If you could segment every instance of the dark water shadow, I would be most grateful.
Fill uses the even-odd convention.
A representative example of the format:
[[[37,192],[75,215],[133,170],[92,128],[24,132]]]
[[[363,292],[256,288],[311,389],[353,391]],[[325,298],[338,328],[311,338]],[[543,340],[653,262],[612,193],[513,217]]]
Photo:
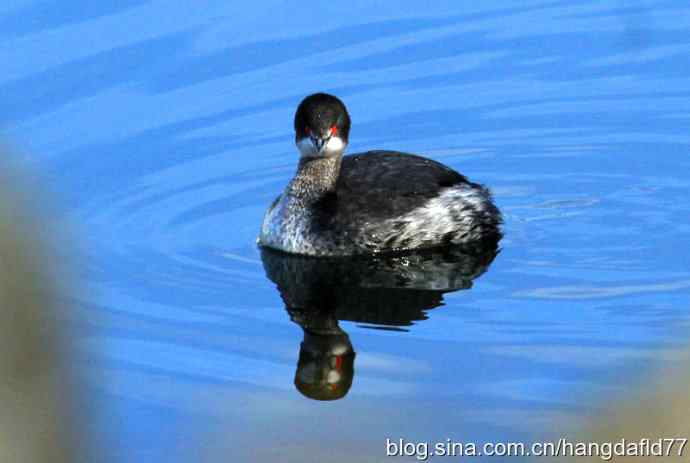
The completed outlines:
[[[2,98],[0,105],[0,121],[19,121],[57,110],[78,100],[92,97],[106,90],[125,85],[140,85],[148,79],[147,75],[152,72],[163,72],[159,69],[169,66],[172,57],[190,44],[199,32],[199,27],[159,36],[151,39],[116,47],[88,56],[60,64],[24,77],[4,82],[0,86],[0,94]],[[119,108],[121,112],[129,108]]]
[[[294,384],[304,396],[317,400],[335,400],[345,397],[353,383],[355,352],[348,335],[338,324],[343,320],[355,322],[366,328],[404,331],[415,322],[427,320],[427,311],[443,305],[444,294],[471,288],[474,280],[487,271],[498,252],[497,241],[492,241],[470,248],[451,248],[404,255],[329,259],[290,255],[262,248],[261,255],[266,275],[276,284],[291,320],[303,328],[304,336],[301,344]]]
[[[497,18],[556,6],[561,3],[557,1],[535,5],[515,7],[443,17],[419,17],[378,21],[360,24],[354,24],[331,30],[289,38],[264,40],[225,48],[209,55],[194,57],[172,68],[167,72],[159,75],[150,87],[156,91],[169,91],[223,77],[257,70],[313,55],[388,37],[407,34],[491,18]]]
[[[6,14],[0,18],[0,37],[6,38],[26,36],[36,32],[54,29],[86,22],[102,17],[112,15],[146,4],[148,0],[120,0],[116,2],[101,1],[97,2],[69,2],[53,0],[25,6]]]

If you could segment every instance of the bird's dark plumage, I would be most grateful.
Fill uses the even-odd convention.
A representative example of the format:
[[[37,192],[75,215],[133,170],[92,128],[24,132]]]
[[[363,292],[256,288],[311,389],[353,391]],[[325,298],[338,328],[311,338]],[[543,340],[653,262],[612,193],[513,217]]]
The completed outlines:
[[[343,103],[334,96],[320,93],[305,98],[298,107],[294,120],[296,141],[301,157],[297,173],[283,193],[269,209],[265,217],[259,241],[263,245],[292,253],[324,256],[366,254],[417,249],[468,243],[475,241],[500,238],[501,214],[493,203],[489,190],[441,163],[417,155],[391,151],[372,151],[342,157],[349,139],[350,117]]]

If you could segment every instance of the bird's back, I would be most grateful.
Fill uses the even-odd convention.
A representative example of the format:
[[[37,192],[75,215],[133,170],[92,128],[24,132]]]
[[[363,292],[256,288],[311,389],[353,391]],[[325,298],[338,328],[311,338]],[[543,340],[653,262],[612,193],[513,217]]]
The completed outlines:
[[[371,151],[343,157],[341,168],[335,193],[324,197],[313,209],[313,223],[315,232],[323,236],[329,235],[337,246],[351,246],[361,251],[374,250],[394,250],[450,244],[456,241],[471,239],[470,235],[484,233],[488,227],[498,231],[500,215],[492,202],[489,191],[481,185],[470,182],[461,174],[435,161],[416,155],[390,151]]]
[[[341,213],[356,215],[364,215],[373,220],[381,220],[402,215],[416,208],[422,207],[429,200],[439,195],[442,189],[462,184],[471,184],[464,176],[438,162],[416,155],[391,151],[371,151],[343,157],[337,188],[337,193]]]

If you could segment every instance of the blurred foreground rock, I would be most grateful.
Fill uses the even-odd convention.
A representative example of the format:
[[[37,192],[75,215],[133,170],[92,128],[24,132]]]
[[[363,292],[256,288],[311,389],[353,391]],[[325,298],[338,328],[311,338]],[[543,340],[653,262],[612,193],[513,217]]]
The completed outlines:
[[[614,444],[624,438],[626,442],[639,442],[643,439],[649,439],[650,445],[660,439],[689,439],[680,455],[682,441],[676,440],[671,447],[669,441],[656,448],[664,455],[653,454],[634,456],[611,455],[610,459],[605,459],[600,456],[560,458],[555,461],[582,462],[686,462],[690,461],[690,352],[685,351],[667,356],[653,374],[653,380],[639,385],[631,386],[631,391],[619,398],[610,401],[603,412],[589,422],[579,434],[566,436],[570,442],[610,442]],[[670,454],[667,449],[670,445]]]
[[[78,461],[72,451],[73,436],[70,431],[73,420],[68,417],[67,383],[56,322],[57,294],[53,271],[48,263],[46,248],[39,238],[40,227],[48,227],[39,216],[35,203],[38,198],[10,185],[17,170],[7,166],[6,152],[1,152],[0,168],[0,346],[0,460],[4,463],[58,463]]]

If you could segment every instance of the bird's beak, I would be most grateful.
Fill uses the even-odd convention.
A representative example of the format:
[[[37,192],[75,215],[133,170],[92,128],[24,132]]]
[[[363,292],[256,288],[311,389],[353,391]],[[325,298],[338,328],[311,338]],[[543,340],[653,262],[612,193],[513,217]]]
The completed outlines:
[[[310,137],[311,141],[315,148],[318,153],[321,153],[323,150],[328,141],[328,138],[316,137]]]

